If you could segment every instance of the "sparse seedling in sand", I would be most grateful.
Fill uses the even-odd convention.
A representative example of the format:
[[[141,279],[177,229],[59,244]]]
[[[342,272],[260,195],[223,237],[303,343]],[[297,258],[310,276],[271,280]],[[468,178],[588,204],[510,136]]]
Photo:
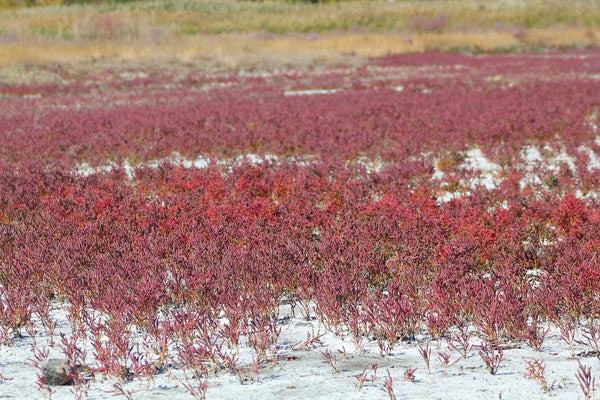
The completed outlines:
[[[357,385],[358,390],[360,390],[363,386],[365,382],[372,382],[376,380],[377,363],[374,363],[371,367],[372,373],[369,377],[369,375],[367,371],[369,367],[364,367],[363,371],[360,373],[354,376],[357,380],[356,387]]]
[[[384,384],[381,390],[385,391],[388,395],[390,400],[396,400],[396,398],[393,387],[393,380],[390,373],[389,368],[387,371],[387,376],[385,379]]]
[[[417,369],[416,367],[414,368],[407,368],[404,372],[404,379],[409,382],[415,382],[416,378],[415,375],[415,373]]]
[[[595,377],[592,376],[591,371],[591,367],[583,365],[579,359],[578,362],[578,369],[575,375],[578,382],[583,393],[584,399],[589,400],[593,400],[595,397]]]
[[[123,382],[118,382],[120,383],[115,383],[113,386],[113,392],[115,396],[124,396],[126,400],[133,400],[134,398],[134,391],[132,390],[128,390],[123,387]]]
[[[449,367],[457,363],[460,359],[459,358],[455,359],[457,360],[451,361],[451,355],[447,353],[443,352],[439,352],[438,355],[438,359],[444,371],[444,375],[447,375]]]
[[[341,372],[341,368],[343,364],[343,362],[337,359],[337,356],[328,349],[325,350],[320,352],[321,354],[325,360],[322,362],[330,365],[336,373],[337,373]]]
[[[312,333],[307,331],[307,338],[305,341],[301,341],[293,345],[293,350],[311,350],[318,345],[322,345],[324,343],[320,339],[327,333],[321,333],[319,329],[315,334],[314,329],[312,329]]]
[[[564,322],[560,327],[561,334],[561,338],[568,346],[571,354],[571,358],[575,358],[575,344],[576,342],[575,337],[577,330],[577,325],[573,322]]]
[[[188,379],[181,382],[184,388],[197,400],[203,400],[206,398],[206,394],[208,387],[208,371],[204,368],[198,368],[192,371],[193,375]]]
[[[527,364],[526,371],[524,375],[527,378],[535,380],[539,385],[541,389],[545,392],[549,391],[553,388],[556,381],[553,381],[550,385],[547,380],[545,369],[546,365],[544,361],[539,359],[533,359],[531,360],[525,360],[526,364]]]
[[[503,350],[502,345],[497,342],[484,341],[480,346],[479,354],[486,366],[491,375],[495,375],[499,367],[501,362],[504,361],[504,354]]]
[[[430,373],[431,373],[430,369],[431,353],[431,348],[429,348],[429,343],[427,342],[423,348],[423,346],[419,346],[419,352],[423,359],[426,365],[429,374]]]
[[[458,352],[463,358],[467,358],[473,346],[470,341],[472,336],[473,335],[469,332],[469,328],[467,324],[459,326],[459,333],[452,334],[446,337],[446,342],[449,348]]]
[[[600,358],[600,329],[597,322],[592,319],[584,326],[583,331],[583,340],[576,340],[577,343],[587,346],[590,350],[590,352]]]

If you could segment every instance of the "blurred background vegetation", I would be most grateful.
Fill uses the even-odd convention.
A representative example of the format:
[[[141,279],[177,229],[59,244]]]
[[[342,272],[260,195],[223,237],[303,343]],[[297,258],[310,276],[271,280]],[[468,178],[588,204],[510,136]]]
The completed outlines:
[[[600,27],[600,1],[574,0],[569,1],[553,0],[415,0],[377,1],[371,0],[337,1],[320,0],[314,4],[310,1],[246,1],[230,0],[218,1],[196,0],[156,0],[148,1],[114,0],[0,0],[0,8],[4,10],[0,28],[11,20],[19,23],[28,20],[32,30],[38,35],[61,36],[67,38],[75,34],[77,22],[91,14],[101,15],[109,14],[116,20],[121,20],[121,26],[115,28],[132,31],[132,27],[126,25],[149,24],[176,30],[183,34],[211,33],[250,32],[262,31],[277,34],[293,32],[316,32],[321,33],[362,29],[372,32],[409,31],[424,32],[438,32],[451,29],[486,28],[503,29],[517,29],[544,28],[561,26],[582,27]],[[35,20],[34,15],[39,13],[43,18]]]
[[[482,52],[497,52],[596,47],[600,38],[600,0],[351,0],[341,1],[281,0],[277,1],[207,0],[0,0],[0,66],[8,64],[39,64],[73,62],[94,62],[105,59],[132,60],[158,59],[209,64],[215,62],[219,67],[235,68],[245,63],[255,65],[347,62],[349,57],[376,57],[392,53],[419,52],[428,50]]]

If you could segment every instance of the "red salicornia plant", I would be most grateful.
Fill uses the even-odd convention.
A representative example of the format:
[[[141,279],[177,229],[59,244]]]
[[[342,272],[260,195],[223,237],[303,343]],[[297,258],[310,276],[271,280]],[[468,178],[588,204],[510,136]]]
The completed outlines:
[[[426,365],[429,374],[430,372],[431,374],[430,368],[431,354],[431,350],[429,347],[429,343],[427,342],[423,348],[423,346],[419,346],[419,352],[423,359]]]
[[[536,358],[531,360],[525,360],[526,364],[527,364],[525,376],[527,378],[535,380],[539,385],[543,391],[547,391],[551,390],[554,386],[555,380],[550,385],[547,379],[545,369],[546,365],[544,361]]]
[[[503,349],[501,344],[497,342],[484,341],[480,346],[479,354],[486,366],[491,375],[495,375],[501,363],[504,359],[504,354]]]
[[[578,369],[576,375],[577,380],[583,393],[585,399],[593,399],[595,392],[595,377],[592,376],[591,371],[591,367],[583,365],[579,359],[578,361]]]
[[[387,376],[385,379],[384,386],[380,389],[386,392],[391,400],[395,400],[396,398],[393,387],[393,380],[389,371],[388,369],[387,372]]]

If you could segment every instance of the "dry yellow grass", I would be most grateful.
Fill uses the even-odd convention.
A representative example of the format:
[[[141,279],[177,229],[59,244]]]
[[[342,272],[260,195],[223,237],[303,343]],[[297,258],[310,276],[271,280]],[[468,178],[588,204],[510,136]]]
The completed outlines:
[[[565,47],[594,45],[600,31],[586,28],[549,28],[529,30],[516,36],[512,33],[491,30],[478,32],[423,33],[411,34],[357,33],[329,34],[318,37],[311,35],[290,35],[262,38],[253,34],[189,35],[175,35],[154,43],[138,39],[128,40],[94,40],[83,43],[62,41],[51,42],[44,40],[28,41],[26,45],[19,43],[0,43],[0,65],[20,64],[25,65],[71,64],[105,62],[145,61],[163,63],[171,61],[190,62],[200,65],[225,67],[229,68],[294,64],[332,63],[352,58],[377,57],[395,53],[418,52],[435,49],[444,50],[457,49],[475,51],[508,51],[516,48],[539,47]]]
[[[2,13],[3,23],[8,19],[20,24],[31,21],[41,14],[42,24],[58,25],[67,28],[86,14],[99,15],[112,12],[138,23],[151,22],[161,25],[175,24],[208,33],[220,33],[226,31],[254,31],[262,29],[279,32],[339,29],[355,24],[375,30],[403,29],[415,17],[448,16],[449,24],[488,27],[499,21],[507,25],[521,25],[527,27],[545,27],[574,22],[589,25],[600,21],[600,3],[596,0],[494,0],[435,0],[431,1],[409,0],[386,1],[360,0],[310,4],[306,2],[279,1],[199,0],[157,0],[109,4],[89,5],[85,6],[22,8]],[[25,3],[29,1],[45,4],[60,2],[60,0],[0,0],[0,7],[5,3]]]
[[[435,49],[481,52],[568,47],[595,46],[600,35],[596,22],[600,20],[600,0],[574,0],[568,4],[560,0],[443,0],[435,1],[401,0],[392,2],[359,0],[350,2],[321,4],[317,5],[276,1],[255,2],[231,0],[220,1],[200,0],[158,0],[115,5],[59,6],[0,10],[0,80],[7,80],[1,72],[23,70],[15,67],[40,68],[57,64],[78,68],[123,64],[165,65],[169,63],[192,63],[197,67],[248,68],[359,62],[366,57],[376,57],[394,53],[419,52]]]
[[[466,27],[487,29],[500,26],[510,27],[545,28],[556,26],[581,26],[592,27],[600,25],[600,0],[518,0],[445,0],[423,1],[416,0],[380,1],[364,0],[337,2],[313,5],[305,2],[271,1],[258,2],[233,0],[157,0],[113,5],[59,6],[28,8],[0,11],[0,34],[25,38],[41,38],[73,40],[83,40],[95,35],[125,38],[139,37],[147,29],[159,30],[167,34],[223,33],[268,31],[276,34],[314,31],[322,33],[338,30],[361,29],[371,32],[443,31],[456,28]]]

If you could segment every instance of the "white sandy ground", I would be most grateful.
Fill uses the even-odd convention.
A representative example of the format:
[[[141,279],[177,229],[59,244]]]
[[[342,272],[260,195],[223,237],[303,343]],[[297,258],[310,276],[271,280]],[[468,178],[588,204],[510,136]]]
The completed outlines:
[[[343,338],[327,331],[316,319],[308,321],[302,317],[290,317],[290,306],[281,305],[279,325],[282,332],[278,342],[281,358],[277,366],[268,361],[261,370],[257,381],[241,384],[238,377],[225,370],[209,377],[206,399],[385,399],[390,397],[382,389],[388,370],[393,380],[393,389],[397,399],[584,399],[575,375],[578,368],[577,360],[572,358],[568,346],[561,340],[559,331],[552,326],[540,353],[520,343],[509,343],[497,375],[491,375],[487,370],[475,347],[465,359],[461,359],[449,368],[446,376],[437,358],[438,351],[450,353],[454,361],[460,354],[449,349],[445,342],[432,341],[431,373],[427,372],[426,366],[419,352],[419,346],[424,345],[428,337],[421,335],[413,342],[399,342],[389,356],[381,356],[375,340],[365,340],[365,349],[359,353],[348,336]],[[31,356],[31,337],[25,336],[10,346],[0,346],[0,373],[8,380],[0,380],[0,399],[41,399],[45,396],[37,388],[36,375],[39,370],[25,364]],[[187,381],[183,370],[172,367],[170,371],[157,374],[152,382],[142,378],[123,383],[123,390],[132,393],[133,399],[193,399],[182,383]],[[526,365],[525,360],[542,359],[546,364],[546,373],[549,383],[556,382],[551,390],[544,392],[535,380],[525,378]],[[116,397],[113,386],[119,380],[109,378],[104,380],[99,374],[90,383],[87,399],[104,399]],[[56,347],[50,350],[50,357],[62,357],[59,347],[61,332],[69,336],[71,332],[64,306],[53,302],[53,316],[58,323],[55,334]],[[597,376],[600,371],[600,361],[595,357],[583,357],[590,348],[577,343],[576,351],[584,365],[591,367],[592,375]],[[307,333],[326,332],[321,343],[311,350],[293,350],[294,345],[306,340]],[[359,389],[354,376],[368,366],[368,377],[373,375],[371,365],[378,364],[376,378]],[[52,400],[73,399],[72,386],[52,387]],[[242,338],[239,352],[241,366],[248,366],[254,353]],[[341,364],[341,372],[335,372],[331,366],[325,363],[321,352],[330,349]],[[403,380],[406,368],[417,368],[414,382]],[[93,350],[88,340],[86,365],[94,366]],[[37,340],[38,345],[46,347],[49,335],[40,331]],[[476,344],[480,341],[473,336],[472,342]],[[583,339],[580,331],[577,338]]]
[[[339,89],[316,89],[294,90],[288,90],[284,91],[284,96],[310,95],[321,94],[331,94],[336,93],[342,89],[337,88]]]

